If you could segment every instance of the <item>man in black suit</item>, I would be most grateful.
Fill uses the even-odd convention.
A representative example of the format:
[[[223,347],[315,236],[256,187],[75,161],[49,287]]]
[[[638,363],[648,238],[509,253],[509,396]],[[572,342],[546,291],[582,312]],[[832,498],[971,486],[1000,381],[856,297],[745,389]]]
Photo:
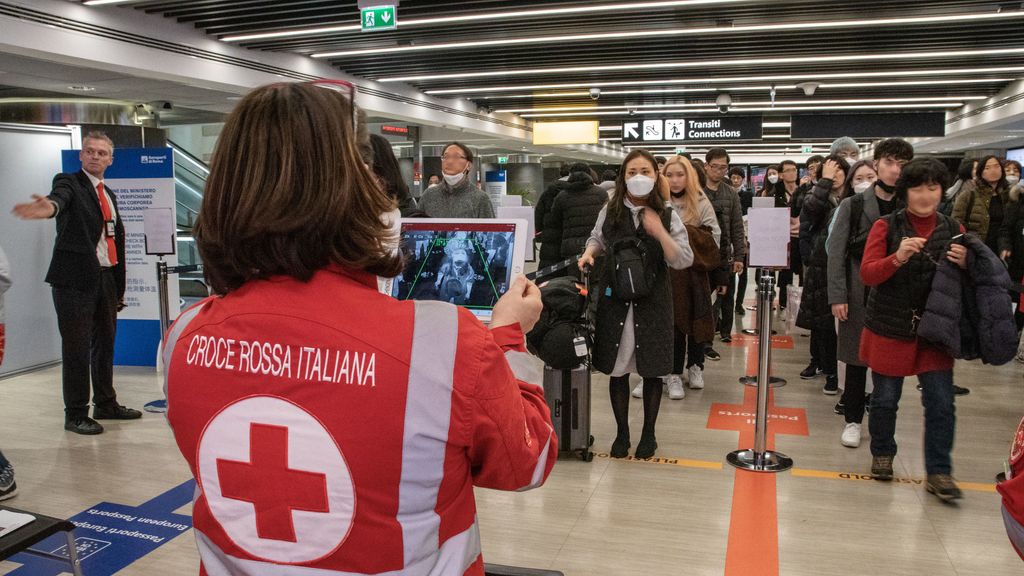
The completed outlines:
[[[93,418],[127,420],[141,418],[141,412],[118,405],[113,385],[113,359],[117,312],[124,307],[125,279],[125,234],[114,193],[103,185],[104,172],[113,163],[113,142],[103,132],[91,132],[84,138],[80,156],[82,170],[74,174],[62,173],[55,176],[50,194],[46,196],[33,195],[33,202],[16,205],[12,213],[23,219],[46,219],[56,217],[57,233],[53,255],[46,279],[51,286],[62,340],[63,388],[66,415],[65,430],[81,434],[100,434],[104,428],[88,415],[91,373],[93,393]]]

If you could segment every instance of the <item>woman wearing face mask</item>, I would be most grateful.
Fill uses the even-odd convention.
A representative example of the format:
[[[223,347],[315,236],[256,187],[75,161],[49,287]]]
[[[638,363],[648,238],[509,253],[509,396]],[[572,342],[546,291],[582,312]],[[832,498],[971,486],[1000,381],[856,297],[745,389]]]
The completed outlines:
[[[1006,162],[1004,166],[1007,184],[1011,187],[1008,196],[1009,202],[1006,209],[1006,213],[1000,234],[998,254],[1003,261],[1007,263],[1008,271],[1015,284],[1020,284],[1024,275],[1024,215],[1021,198],[1024,187],[1020,181],[1021,167],[1020,163],[1011,160]],[[1024,315],[1021,311],[1019,297],[1014,296],[1013,299],[1018,305],[1015,317],[1019,331],[1024,326]],[[1024,348],[1023,346],[1017,360],[1024,362]],[[1024,337],[1020,342],[1024,343]]]
[[[962,192],[957,199],[952,212],[952,217],[963,224],[967,230],[979,236],[993,252],[1000,254],[998,238],[1001,232],[1001,228],[1009,201],[1009,188],[1000,159],[990,154],[979,161],[975,174],[974,186],[972,190]]]
[[[670,399],[681,399],[685,397],[683,385],[684,372],[691,389],[703,389],[704,349],[713,339],[715,330],[708,270],[717,267],[720,259],[719,244],[721,231],[711,202],[703,192],[692,164],[684,156],[675,156],[668,159],[662,171],[669,188],[670,203],[686,227],[687,235],[694,258],[694,266],[683,270],[672,270],[670,274],[673,288],[674,342],[673,371],[665,379]],[[644,385],[641,381],[633,390],[632,396],[642,398]],[[698,262],[706,263],[699,270]]]
[[[810,344],[812,357],[819,360],[818,366],[827,377],[823,392],[827,395],[834,395],[838,393],[837,354],[837,338],[835,325],[828,299],[828,266],[825,244],[827,237],[827,227],[832,212],[840,203],[849,189],[845,184],[849,168],[845,159],[838,155],[831,155],[818,168],[815,187],[805,201],[800,216],[800,246],[803,261],[808,262],[800,308],[796,322],[798,326],[811,330]]]
[[[643,379],[644,426],[635,454],[639,459],[652,457],[657,447],[655,427],[662,394],[662,376],[671,373],[673,367],[672,326],[672,295],[668,269],[682,269],[691,265],[693,257],[685,227],[678,214],[665,205],[668,196],[666,180],[659,175],[655,158],[646,150],[633,150],[624,160],[616,181],[614,194],[600,214],[578,264],[581,269],[594,265],[594,257],[607,252],[611,261],[628,253],[622,247],[641,242],[643,247],[643,277],[652,279],[646,296],[628,299],[627,293],[614,290],[616,261],[607,262],[605,282],[599,290],[593,359],[595,369],[610,376],[610,397],[618,432],[609,454],[616,458],[625,457],[631,444],[628,421],[629,375],[636,371]]]
[[[458,142],[453,142],[445,146],[442,156],[443,181],[436,186],[430,188],[423,193],[419,202],[419,208],[432,218],[494,218],[495,214],[489,195],[478,188],[470,179],[470,174],[473,164],[473,153],[467,146]]]
[[[765,182],[764,186],[757,194],[758,197],[770,197],[774,195],[775,186],[779,181],[779,167],[774,165],[767,168],[765,176]]]

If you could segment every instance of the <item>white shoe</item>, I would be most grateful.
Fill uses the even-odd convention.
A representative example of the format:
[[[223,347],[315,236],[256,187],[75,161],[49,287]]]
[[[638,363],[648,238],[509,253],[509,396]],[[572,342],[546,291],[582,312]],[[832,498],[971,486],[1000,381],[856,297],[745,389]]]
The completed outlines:
[[[685,390],[683,386],[682,376],[673,374],[667,377],[668,397],[673,400],[679,400],[685,398]]]
[[[703,370],[698,366],[694,365],[688,369],[689,387],[693,389],[704,389]]]
[[[635,398],[643,398],[643,387],[644,385],[642,380],[634,387],[631,394]]]
[[[855,423],[847,423],[845,426],[841,436],[841,444],[846,447],[855,448],[859,447],[861,439],[861,424]]]

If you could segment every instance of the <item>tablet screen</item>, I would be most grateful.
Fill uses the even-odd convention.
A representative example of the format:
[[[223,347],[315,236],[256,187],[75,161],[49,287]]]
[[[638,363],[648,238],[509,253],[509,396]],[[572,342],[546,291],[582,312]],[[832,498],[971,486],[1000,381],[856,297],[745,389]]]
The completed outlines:
[[[514,271],[513,254],[516,243],[516,224],[512,222],[480,222],[444,223],[428,220],[407,220],[402,223],[402,248],[408,261],[401,275],[392,281],[390,294],[400,300],[433,300],[447,302],[467,308],[483,320],[489,320],[492,308],[509,287]]]

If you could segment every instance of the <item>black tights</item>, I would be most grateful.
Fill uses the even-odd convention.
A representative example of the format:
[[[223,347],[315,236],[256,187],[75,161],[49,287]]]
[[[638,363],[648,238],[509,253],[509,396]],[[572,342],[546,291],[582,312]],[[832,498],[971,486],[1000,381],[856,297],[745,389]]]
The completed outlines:
[[[616,421],[618,438],[628,439],[630,436],[628,420],[628,410],[630,398],[629,375],[610,377],[610,396],[613,414]],[[661,378],[643,378],[643,390],[644,422],[641,438],[654,438],[655,426],[661,404],[663,383]]]

